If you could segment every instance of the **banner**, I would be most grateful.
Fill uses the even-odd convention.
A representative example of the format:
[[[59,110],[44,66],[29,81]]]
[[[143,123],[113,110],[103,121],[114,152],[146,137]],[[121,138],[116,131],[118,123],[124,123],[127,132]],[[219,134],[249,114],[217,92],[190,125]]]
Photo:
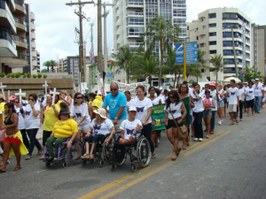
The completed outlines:
[[[164,110],[165,105],[163,104],[161,105],[157,105],[153,106],[152,111],[152,116],[151,114],[152,120],[152,125],[153,123],[152,129],[153,131],[160,130],[164,130],[166,129],[164,119],[165,115]]]

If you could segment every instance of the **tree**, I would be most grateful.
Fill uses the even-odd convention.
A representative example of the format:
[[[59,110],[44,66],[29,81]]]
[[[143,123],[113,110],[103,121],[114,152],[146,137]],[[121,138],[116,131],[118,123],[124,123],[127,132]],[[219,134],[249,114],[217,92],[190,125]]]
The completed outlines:
[[[53,72],[54,72],[54,68],[57,64],[56,61],[52,60],[49,60],[43,63],[43,65],[47,67],[47,72],[49,72],[49,67],[51,67],[52,71]]]
[[[145,51],[147,52],[141,53],[142,52],[137,53],[133,56],[132,67],[132,73],[133,77],[136,77],[146,79],[148,76],[148,81],[151,87],[151,85],[152,75],[158,75],[159,70],[158,65],[154,57],[150,51]]]
[[[252,80],[253,79],[258,78],[262,79],[262,76],[260,71],[257,71],[257,67],[255,66],[254,66],[250,68],[248,66],[246,69],[246,73],[245,78],[247,82],[251,82]]]
[[[116,61],[114,62],[114,66],[118,66],[117,70],[114,72],[119,73],[123,70],[126,72],[126,77],[127,83],[129,83],[129,79],[131,71],[132,71],[131,64],[132,59],[133,55],[133,52],[131,52],[129,47],[130,46],[126,45],[119,48],[117,54],[114,54],[114,57]]]
[[[211,57],[210,62],[213,66],[212,68],[215,72],[216,76],[216,84],[218,81],[218,72],[222,69],[223,69],[224,66],[223,61],[223,56],[219,54],[220,55],[215,55]]]
[[[147,26],[147,29],[145,34],[143,35],[146,37],[146,41],[144,41],[150,51],[154,50],[156,44],[159,44],[159,86],[161,86],[162,82],[162,71],[164,56],[165,51],[170,50],[172,50],[172,44],[178,41],[178,32],[179,28],[177,26],[173,26],[171,22],[172,21],[166,21],[162,16],[158,16],[152,19],[151,19]]]

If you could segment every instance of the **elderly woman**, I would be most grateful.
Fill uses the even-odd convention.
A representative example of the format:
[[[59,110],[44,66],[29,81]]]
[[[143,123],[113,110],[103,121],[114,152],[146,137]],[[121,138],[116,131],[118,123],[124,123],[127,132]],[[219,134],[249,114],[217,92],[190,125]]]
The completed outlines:
[[[70,119],[70,114],[68,110],[66,109],[62,109],[59,114],[59,120],[55,123],[53,132],[52,132],[51,136],[47,139],[46,144],[47,150],[49,157],[50,160],[54,160],[58,153],[58,149],[61,144],[65,142],[69,137],[70,139],[68,143],[67,142],[67,147],[71,149],[72,144],[78,132],[78,126],[76,121],[71,118]]]

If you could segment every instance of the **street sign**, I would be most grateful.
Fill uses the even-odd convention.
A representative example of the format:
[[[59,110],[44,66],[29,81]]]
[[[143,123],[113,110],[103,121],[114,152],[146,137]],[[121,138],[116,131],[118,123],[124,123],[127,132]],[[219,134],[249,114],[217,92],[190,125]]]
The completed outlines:
[[[183,64],[184,60],[184,53],[183,44],[176,44],[176,64]]]
[[[198,62],[198,51],[197,42],[187,42],[186,45],[186,63],[189,64]],[[176,64],[184,64],[184,51],[183,44],[176,44]]]
[[[189,64],[198,62],[198,51],[197,42],[190,42],[186,43],[186,62],[189,63]]]

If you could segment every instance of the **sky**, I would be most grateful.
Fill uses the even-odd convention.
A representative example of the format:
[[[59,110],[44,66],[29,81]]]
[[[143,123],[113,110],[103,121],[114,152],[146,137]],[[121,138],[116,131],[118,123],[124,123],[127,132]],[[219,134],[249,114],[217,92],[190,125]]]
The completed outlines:
[[[30,6],[31,11],[35,13],[36,39],[36,43],[37,49],[40,53],[41,65],[46,61],[51,59],[57,61],[61,58],[78,55],[78,46],[76,38],[78,34],[75,34],[75,27],[79,28],[78,16],[74,13],[77,8],[76,6],[68,6],[64,4],[71,2],[71,0],[25,0]],[[266,25],[266,11],[265,13],[266,4],[266,0],[187,0],[187,22],[197,19],[198,13],[199,13],[211,8],[224,7],[233,7],[238,8],[250,18],[252,23],[255,23],[261,25]],[[88,20],[83,20],[84,32],[84,39],[86,42],[86,53],[88,57],[91,44],[90,41],[91,40],[90,25],[94,23],[93,30],[94,52],[96,55],[97,47],[97,7],[92,4],[90,4],[83,7],[83,11]],[[107,6],[109,13],[107,17],[107,25],[108,51],[110,52],[113,48],[113,43],[112,8]],[[101,2],[112,3],[112,0],[103,0]],[[72,0],[72,2],[76,2],[79,0]],[[88,2],[89,0],[81,0]]]

